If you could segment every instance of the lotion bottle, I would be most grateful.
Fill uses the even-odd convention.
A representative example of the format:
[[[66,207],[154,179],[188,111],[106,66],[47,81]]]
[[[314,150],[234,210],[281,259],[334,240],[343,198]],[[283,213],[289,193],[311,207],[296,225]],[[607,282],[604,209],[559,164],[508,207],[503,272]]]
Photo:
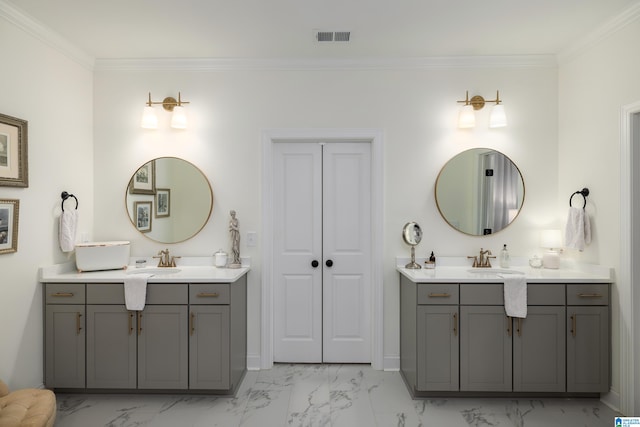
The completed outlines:
[[[505,243],[500,253],[499,263],[501,268],[508,268],[510,264],[510,257],[509,253],[507,249],[507,245]]]

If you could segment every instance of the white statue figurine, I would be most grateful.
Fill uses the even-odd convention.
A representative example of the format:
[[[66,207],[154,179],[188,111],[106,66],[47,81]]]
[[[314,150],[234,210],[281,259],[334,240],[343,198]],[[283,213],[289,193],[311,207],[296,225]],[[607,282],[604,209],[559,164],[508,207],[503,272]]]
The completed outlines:
[[[229,268],[241,268],[240,251],[240,235],[239,226],[235,210],[230,210],[231,219],[229,225],[229,229],[231,237],[232,245],[232,260]]]

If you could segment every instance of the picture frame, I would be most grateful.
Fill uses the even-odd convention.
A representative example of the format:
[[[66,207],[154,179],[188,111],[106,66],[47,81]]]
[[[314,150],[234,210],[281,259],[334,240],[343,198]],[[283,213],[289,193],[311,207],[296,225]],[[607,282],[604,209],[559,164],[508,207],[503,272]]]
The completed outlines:
[[[153,201],[134,201],[135,221],[135,225],[138,230],[143,233],[151,232],[152,228],[152,211]]]
[[[19,200],[15,199],[0,199],[0,254],[4,254],[17,252],[18,242],[19,208]]]
[[[23,187],[28,187],[28,121],[6,115],[0,113],[0,186]]]
[[[148,194],[155,195],[156,191],[155,182],[155,160],[146,163],[139,168],[134,174],[129,184],[129,192],[132,194]]]
[[[157,188],[155,197],[156,201],[155,206],[155,217],[159,218],[170,217],[170,189],[166,188]]]

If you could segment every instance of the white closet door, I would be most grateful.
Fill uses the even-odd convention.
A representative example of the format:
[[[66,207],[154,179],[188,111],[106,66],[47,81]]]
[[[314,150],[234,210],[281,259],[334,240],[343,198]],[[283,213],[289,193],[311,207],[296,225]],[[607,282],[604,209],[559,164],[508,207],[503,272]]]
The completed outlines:
[[[323,240],[324,261],[323,294],[323,361],[338,363],[367,363],[371,361],[371,231],[371,172],[370,143],[333,143],[324,145],[323,170],[323,221],[324,225]]]
[[[276,143],[273,150],[274,190],[273,292],[274,304],[274,362],[289,362],[318,363],[322,360],[322,267],[312,267],[312,261],[322,262],[322,146],[312,143]]]
[[[370,144],[365,142],[305,143],[282,142],[273,144],[274,190],[273,294],[274,300],[274,362],[305,362],[370,363],[371,339],[370,335],[371,233]]]

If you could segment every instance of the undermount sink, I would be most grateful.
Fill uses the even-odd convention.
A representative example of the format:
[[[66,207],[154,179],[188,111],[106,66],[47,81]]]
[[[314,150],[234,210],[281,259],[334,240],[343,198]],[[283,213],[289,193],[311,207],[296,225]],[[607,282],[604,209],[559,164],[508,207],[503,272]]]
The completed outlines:
[[[497,268],[471,268],[466,271],[470,273],[483,274],[507,274],[520,275],[524,275],[524,272],[516,270]]]
[[[162,267],[152,268],[154,267],[149,268],[145,267],[146,268],[138,268],[128,269],[125,274],[151,274],[155,275],[170,274],[174,274],[180,272],[181,270],[180,268],[170,267]]]

